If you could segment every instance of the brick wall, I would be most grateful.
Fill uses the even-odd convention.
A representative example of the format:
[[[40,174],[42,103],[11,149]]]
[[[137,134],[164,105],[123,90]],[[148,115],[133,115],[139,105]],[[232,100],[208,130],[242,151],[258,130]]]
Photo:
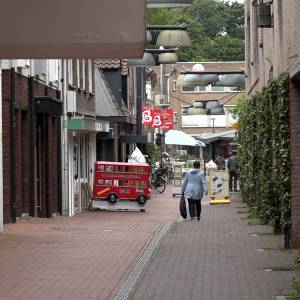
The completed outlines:
[[[88,74],[87,69],[87,60],[86,60],[85,71],[86,69],[85,76],[85,89],[83,89],[83,70],[82,65],[84,60],[73,59],[72,64],[73,80],[71,90],[76,91],[77,95],[76,100],[76,112],[83,115],[89,115],[94,116],[96,115],[95,110],[96,112],[95,95],[95,90],[94,81],[92,86],[93,93],[89,93],[89,81],[87,77]],[[94,68],[92,74],[93,82],[94,80]],[[95,64],[92,64],[93,69]],[[78,65],[79,67],[79,74],[78,71]]]
[[[191,63],[176,63],[176,74],[170,77],[169,86],[170,94],[171,106],[177,114],[177,121],[174,125],[174,128],[178,130],[182,130],[188,133],[194,133],[198,134],[206,132],[211,132],[213,128],[204,128],[196,127],[192,128],[182,127],[182,106],[187,106],[192,105],[194,101],[206,101],[219,100],[219,103],[228,105],[230,104],[234,104],[237,98],[240,94],[239,93],[225,92],[220,92],[198,93],[182,92],[180,87],[176,87],[175,84],[176,80],[180,73],[192,68],[192,66],[197,63],[195,62]],[[200,62],[204,67],[206,71],[227,71],[240,70],[244,68],[244,62]],[[170,74],[172,71],[172,65],[165,65],[165,74]],[[216,132],[228,130],[225,126],[224,128],[216,128]],[[155,67],[154,69],[157,75],[159,75],[160,71],[159,67]],[[156,86],[155,90],[155,94],[160,94],[159,86]]]
[[[258,28],[257,34],[259,43],[258,49],[254,49],[254,44],[253,27],[254,9],[251,4],[253,0],[246,0],[245,18],[246,22],[246,61],[247,71],[246,90],[248,95],[251,95],[268,83],[268,80],[277,78],[282,72],[290,70],[295,64],[299,62],[300,44],[299,32],[300,22],[300,11],[299,0],[284,0],[273,1],[272,8],[273,18],[273,28]],[[300,241],[300,157],[299,153],[300,141],[299,135],[300,127],[300,82],[291,82],[290,89],[290,133],[291,143],[290,147],[291,155],[291,185],[292,207],[292,228],[291,243],[292,247],[300,247]],[[253,56],[254,51],[258,51],[258,56]]]
[[[291,141],[290,145],[291,163],[291,193],[292,201],[291,205],[292,215],[292,224],[291,243],[293,247],[300,247],[300,157],[299,153],[300,145],[300,134],[299,136],[300,128],[300,82],[291,82],[290,89],[290,137]]]
[[[278,77],[283,72],[290,69],[299,59],[298,55],[300,52],[300,42],[298,30],[300,23],[300,9],[298,0],[285,0],[273,1],[272,10],[274,17],[274,23],[273,28],[259,28],[256,32],[253,27],[255,26],[254,17],[255,17],[254,8],[251,4],[253,0],[246,0],[245,6],[248,8],[245,10],[246,30],[246,57],[247,75],[246,88],[248,94],[252,94],[258,89],[262,88],[269,79]],[[258,49],[254,48],[256,38],[258,41]],[[250,19],[249,23],[246,22]]]
[[[10,71],[4,70],[2,72],[2,110],[3,118],[2,122],[3,130],[3,140],[2,138],[3,146],[3,208],[4,222],[6,223],[10,221],[10,215],[11,217],[10,208],[11,197],[10,182],[10,152],[11,154],[10,142],[11,142],[9,129],[10,127],[10,86],[11,88],[10,81],[11,83],[10,75]]]
[[[77,107],[76,109],[78,113],[90,115],[95,116],[95,109],[96,111],[95,104],[95,97],[94,95],[90,95],[88,92],[82,91],[77,91]]]
[[[35,200],[30,198],[29,191],[30,180],[35,182],[35,178],[29,178],[29,168],[34,163],[29,161],[29,131],[28,108],[28,78],[16,73],[16,142],[15,146],[16,158],[16,207],[17,217],[21,217],[23,213],[29,213],[30,202]],[[3,70],[2,82],[3,88],[2,100],[3,118],[3,167],[4,223],[10,222],[11,218],[11,150],[10,144],[11,140],[10,133],[10,112],[11,90],[11,75],[10,70]],[[43,177],[48,178],[48,182],[42,183],[43,189],[42,193],[46,191],[46,187],[49,186],[49,192],[50,214],[58,211],[58,170],[57,165],[59,154],[57,150],[58,136],[57,125],[58,127],[58,117],[49,117],[48,124],[44,125],[48,128],[48,139],[49,143],[46,145],[45,150],[49,158],[48,173]],[[34,87],[35,96],[57,95],[56,90],[45,86],[43,83],[35,82]],[[42,157],[46,157],[45,151]],[[44,213],[42,216],[46,216]]]

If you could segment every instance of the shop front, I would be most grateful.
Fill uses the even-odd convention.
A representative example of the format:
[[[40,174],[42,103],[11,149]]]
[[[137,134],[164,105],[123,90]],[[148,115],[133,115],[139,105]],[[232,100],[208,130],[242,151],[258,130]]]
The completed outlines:
[[[96,159],[96,134],[99,132],[104,132],[109,130],[109,123],[96,121],[95,119],[89,118],[72,118],[67,121],[68,135],[68,159],[69,163],[68,166],[69,170],[68,203],[66,204],[69,216],[71,216],[83,210],[88,208],[90,199],[86,190],[86,184],[89,183],[92,187],[93,183],[94,167]]]

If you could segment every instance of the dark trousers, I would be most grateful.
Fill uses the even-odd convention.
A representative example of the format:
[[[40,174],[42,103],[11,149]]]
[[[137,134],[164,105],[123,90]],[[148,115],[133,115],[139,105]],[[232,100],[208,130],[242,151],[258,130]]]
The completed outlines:
[[[194,213],[197,212],[197,216],[199,219],[201,212],[201,198],[200,200],[196,200],[194,199],[188,198],[189,209],[189,213],[191,218],[194,218],[196,214]]]
[[[230,171],[229,174],[229,189],[230,191],[237,191],[237,173],[234,171]],[[233,183],[233,190],[232,189],[232,181]]]

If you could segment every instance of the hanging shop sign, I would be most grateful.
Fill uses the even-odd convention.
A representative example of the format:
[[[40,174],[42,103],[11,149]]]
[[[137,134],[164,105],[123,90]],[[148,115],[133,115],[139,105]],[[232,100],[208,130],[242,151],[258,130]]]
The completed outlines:
[[[161,115],[162,123],[163,123],[161,127],[162,130],[170,130],[174,128],[174,113],[173,109],[163,109],[165,110],[161,110]]]
[[[153,109],[149,107],[143,107],[142,110],[142,124],[145,126],[149,126],[152,128],[159,128],[162,130],[169,130],[174,128],[174,114],[173,109]]]
[[[162,116],[161,111],[162,110],[156,109],[154,111],[153,109],[152,115],[153,121],[151,125],[152,128],[161,128],[161,127],[163,124]]]
[[[152,108],[148,107],[143,107],[142,110],[142,124],[145,126],[151,126],[153,122],[152,114],[153,112]]]

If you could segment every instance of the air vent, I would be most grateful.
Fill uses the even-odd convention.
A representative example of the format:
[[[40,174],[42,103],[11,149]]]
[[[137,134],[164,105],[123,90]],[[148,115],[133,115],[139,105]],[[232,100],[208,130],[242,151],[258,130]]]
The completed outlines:
[[[269,28],[273,27],[272,13],[271,6],[270,4],[259,4],[256,6],[257,14],[257,26],[260,27],[265,28]]]

